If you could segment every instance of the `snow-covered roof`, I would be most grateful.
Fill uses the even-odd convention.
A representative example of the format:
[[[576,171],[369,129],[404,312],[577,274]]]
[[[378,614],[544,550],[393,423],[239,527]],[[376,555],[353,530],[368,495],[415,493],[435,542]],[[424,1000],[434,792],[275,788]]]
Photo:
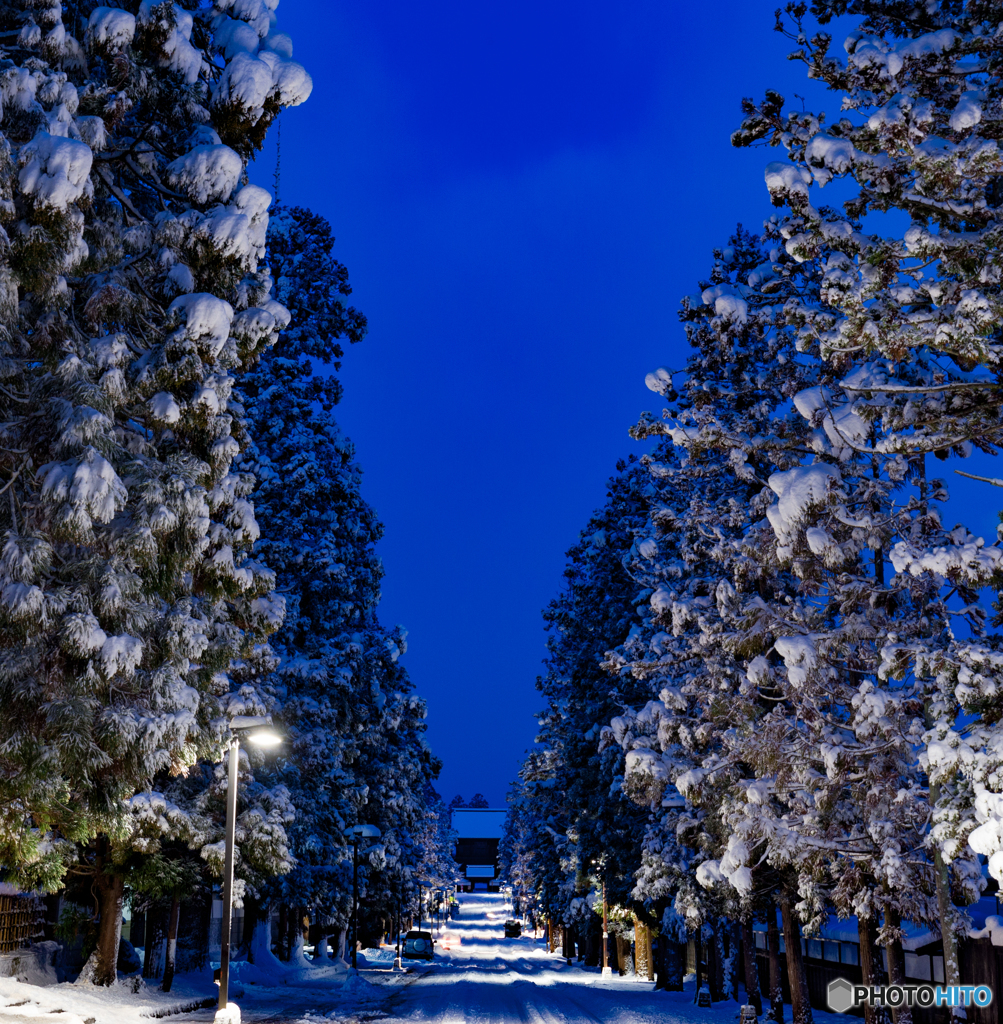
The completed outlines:
[[[817,933],[806,938],[859,943],[858,922],[856,915],[841,919],[832,913]],[[925,925],[919,925],[904,921],[902,927],[904,932],[903,949],[907,951],[914,951],[930,943],[941,940],[940,933]],[[766,922],[754,922],[755,931],[766,931]],[[778,912],[778,928],[782,929],[779,911]],[[995,900],[991,902],[995,912]]]

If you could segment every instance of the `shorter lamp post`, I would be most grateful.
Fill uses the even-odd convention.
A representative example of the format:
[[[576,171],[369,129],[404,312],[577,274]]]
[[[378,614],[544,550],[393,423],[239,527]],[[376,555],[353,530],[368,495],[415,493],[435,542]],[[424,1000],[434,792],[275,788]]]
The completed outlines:
[[[344,834],[353,847],[353,903],[352,926],[352,968],[357,972],[358,920],[358,906],[359,902],[358,889],[358,855],[359,845],[364,839],[380,838],[381,832],[376,826],[365,824],[357,824],[344,830]]]
[[[401,890],[402,886],[399,885],[397,892],[396,938],[396,955],[393,967],[393,971],[403,971],[400,946],[402,925],[402,897]]]
[[[228,978],[229,972],[235,842],[235,824],[237,803],[239,743],[241,737],[261,747],[276,746],[282,742],[281,737],[273,730],[271,716],[235,716],[230,722],[231,737],[229,747],[225,837],[225,858],[222,891],[221,952],[218,1011],[226,1012],[228,1004]]]

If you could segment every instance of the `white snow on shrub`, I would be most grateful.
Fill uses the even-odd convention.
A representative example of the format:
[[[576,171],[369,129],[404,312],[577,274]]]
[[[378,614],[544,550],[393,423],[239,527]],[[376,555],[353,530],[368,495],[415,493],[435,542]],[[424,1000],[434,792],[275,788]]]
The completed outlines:
[[[107,132],[105,122],[101,117],[94,115],[79,115],[73,119],[81,139],[92,151],[101,151],[107,147]]]
[[[699,864],[696,869],[696,878],[699,885],[704,888],[712,888],[717,884],[725,880],[725,876],[721,872],[720,865],[717,860],[708,860]]]
[[[988,857],[988,872],[1003,885],[1003,795],[991,792],[983,788],[976,796],[975,805],[976,818],[982,823],[973,830],[967,841],[974,851]]]
[[[172,186],[184,192],[195,202],[203,204],[216,200],[224,200],[229,197],[238,183],[243,169],[241,158],[235,151],[224,145],[203,145],[196,146],[186,154],[169,164],[167,170]]]
[[[658,782],[665,783],[670,781],[668,770],[660,755],[655,751],[649,748],[639,748],[626,752],[624,774],[627,779],[633,776],[638,776]]]
[[[167,392],[160,392],[152,397],[148,402],[152,415],[157,419],[171,425],[179,421],[181,412],[180,408],[173,395]]]
[[[165,280],[165,286],[174,293],[190,293],[194,291],[195,281],[191,269],[185,264],[180,262],[172,266]]]
[[[842,480],[837,468],[822,462],[772,474],[768,481],[769,486],[778,496],[778,503],[767,511],[768,517],[778,537],[782,539],[791,526],[802,517],[803,513],[810,505],[824,501],[833,486]]]
[[[135,34],[136,22],[135,16],[124,10],[102,6],[94,9],[89,18],[87,29],[87,39],[94,43],[105,44],[112,48],[122,50],[132,42]]]
[[[945,580],[953,573],[968,579],[976,586],[984,585],[980,582],[999,567],[1003,554],[997,547],[986,548],[984,538],[971,535],[963,526],[956,529],[952,535],[953,544],[929,549],[917,549],[905,541],[900,541],[893,547],[890,558],[896,572],[918,576],[925,572],[930,572]]]
[[[20,150],[18,183],[23,193],[32,197],[42,205],[65,211],[68,205],[81,197],[85,189],[91,169],[93,156],[90,149],[85,143],[40,132]]]
[[[672,376],[671,371],[663,367],[647,374],[645,378],[645,384],[649,390],[659,394],[665,394],[672,389]]]
[[[783,162],[770,162],[765,169],[765,183],[771,194],[781,194],[785,192],[795,192],[807,196],[809,187],[813,179],[812,174],[808,169]]]
[[[141,660],[143,649],[142,640],[128,635],[108,636],[101,648],[100,656],[102,672],[109,678],[115,675],[131,676]]]
[[[214,41],[223,53],[226,59],[230,60],[240,53],[254,54],[259,46],[260,38],[256,30],[244,21],[223,16],[216,21],[214,29]]]
[[[802,635],[778,637],[774,646],[783,659],[787,668],[788,678],[792,686],[801,687],[807,679],[808,672],[816,665],[816,650],[811,637]]]
[[[207,342],[213,357],[218,355],[229,336],[230,327],[233,317],[233,310],[230,304],[209,293],[197,293],[178,297],[168,308],[168,315],[175,313],[183,313],[185,317],[185,331],[192,340]]]
[[[959,99],[950,117],[949,124],[952,130],[960,132],[979,124],[982,118],[982,105],[985,100],[985,94],[984,90],[965,91]]]
[[[277,52],[265,50],[256,55],[245,52],[238,52],[228,64],[213,92],[213,103],[231,102],[240,105],[256,117],[260,117],[267,99],[273,98],[282,106],[295,106],[305,102],[312,90],[312,78],[299,63],[283,59]]]
[[[261,48],[265,50],[270,50],[287,60],[291,59],[293,55],[293,44],[291,38],[285,33],[273,31],[269,33],[262,43]]]
[[[190,39],[193,27],[193,15],[177,5],[173,5],[174,25],[170,26],[162,19],[154,18],[154,9],[160,5],[155,0],[142,0],[137,21],[143,24],[152,24],[156,20],[167,30],[167,37],[163,45],[163,52],[168,66],[183,77],[187,84],[192,85],[198,80],[203,64],[201,52],[191,44]]]
[[[749,858],[749,851],[744,841],[735,835],[731,835],[728,839],[727,849],[719,864],[719,871],[743,897],[751,893],[753,886],[751,869],[747,865]]]
[[[41,615],[44,605],[44,596],[42,591],[39,587],[20,582],[14,582],[4,585],[2,592],[2,602],[14,618],[23,619],[36,619]]]
[[[39,474],[43,476],[42,495],[54,501],[68,501],[79,506],[95,520],[106,523],[113,518],[118,508],[127,501],[127,490],[109,462],[92,447],[87,447],[81,459],[50,463],[40,467]]]

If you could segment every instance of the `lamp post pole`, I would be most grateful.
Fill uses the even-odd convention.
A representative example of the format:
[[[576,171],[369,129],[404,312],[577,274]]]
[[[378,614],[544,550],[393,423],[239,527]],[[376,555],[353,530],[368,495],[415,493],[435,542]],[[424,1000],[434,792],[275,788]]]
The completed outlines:
[[[352,840],[353,850],[353,904],[352,927],[352,969],[357,971],[358,921],[358,847],[361,836],[353,836]]]
[[[225,834],[225,862],[222,889],[223,914],[221,924],[221,942],[220,983],[218,1009],[225,1012],[228,1002],[228,981],[230,952],[232,905],[232,892],[234,864],[235,830],[239,752],[239,740],[235,734],[230,740],[229,751]]]
[[[402,898],[401,889],[399,888],[397,894],[397,912],[396,935],[396,950],[395,969],[401,968],[401,957],[400,942],[402,926]]]
[[[603,916],[603,939],[602,960],[603,964],[602,971],[603,975],[612,974],[608,962],[608,908],[606,886],[605,856],[591,861],[598,867],[601,874],[602,888]]]
[[[357,971],[358,921],[359,894],[358,889],[358,853],[359,843],[366,839],[373,839],[380,838],[381,832],[376,826],[364,824],[359,824],[346,828],[343,834],[353,846],[353,897],[352,924],[352,969]]]
[[[235,855],[235,825],[237,802],[239,751],[239,737],[241,733],[248,739],[260,746],[275,746],[282,742],[281,737],[272,730],[271,716],[235,716],[230,722],[231,735],[229,744],[226,807],[224,873],[222,882],[221,957],[220,961],[218,1010],[226,1012],[228,1004],[228,984],[231,936],[233,882]]]

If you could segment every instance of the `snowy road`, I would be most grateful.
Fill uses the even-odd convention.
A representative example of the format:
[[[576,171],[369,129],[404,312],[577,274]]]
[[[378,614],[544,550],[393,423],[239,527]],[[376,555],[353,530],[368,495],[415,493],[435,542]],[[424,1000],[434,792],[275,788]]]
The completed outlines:
[[[504,939],[503,923],[512,913],[502,896],[478,894],[461,896],[461,915],[445,929],[445,936],[458,936],[462,943],[438,954],[436,963],[389,998],[378,1011],[360,1014],[358,1020],[378,1020],[383,1024],[471,1024],[516,1024],[576,1024],[599,1021],[605,1024],[680,1024],[698,1021],[708,1024],[733,1024],[739,1012],[736,1002],[720,1003],[712,1009],[696,1010],[692,1003],[692,986],[687,993],[655,993],[653,983],[618,977],[602,979],[597,970],[567,965],[558,954],[547,954],[544,942],[535,942],[531,933],[519,939]]]

